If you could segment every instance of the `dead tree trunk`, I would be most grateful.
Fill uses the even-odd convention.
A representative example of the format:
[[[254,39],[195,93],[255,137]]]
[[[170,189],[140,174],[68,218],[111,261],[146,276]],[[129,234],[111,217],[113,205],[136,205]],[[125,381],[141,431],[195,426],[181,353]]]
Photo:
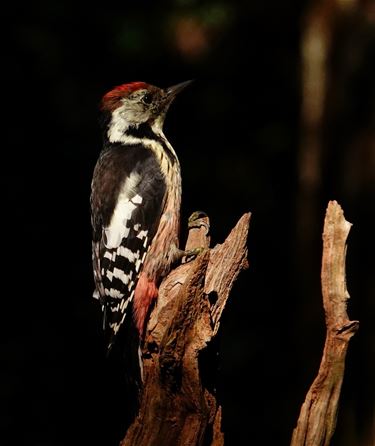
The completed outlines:
[[[219,446],[225,444],[221,430],[221,408],[217,402],[214,392],[206,383],[214,380],[213,376],[202,376],[213,371],[204,366],[204,356],[218,331],[222,312],[226,304],[232,286],[240,271],[247,267],[247,237],[250,218],[250,214],[244,214],[222,245],[209,250],[209,223],[207,217],[190,219],[190,230],[186,248],[205,247],[204,251],[194,260],[183,264],[171,272],[160,286],[158,300],[149,320],[143,350],[143,369],[144,381],[139,413],[127,432],[120,446],[198,446],[204,443]]]
[[[303,403],[297,425],[292,436],[291,446],[328,446],[335,430],[339,398],[344,375],[345,359],[349,341],[358,328],[359,321],[350,321],[346,312],[347,302],[349,295],[346,287],[345,272],[346,242],[351,224],[345,220],[342,209],[337,202],[331,201],[328,205],[325,219],[323,235],[323,252],[321,276],[323,300],[327,328],[325,345],[319,371],[317,376],[309,390]]]

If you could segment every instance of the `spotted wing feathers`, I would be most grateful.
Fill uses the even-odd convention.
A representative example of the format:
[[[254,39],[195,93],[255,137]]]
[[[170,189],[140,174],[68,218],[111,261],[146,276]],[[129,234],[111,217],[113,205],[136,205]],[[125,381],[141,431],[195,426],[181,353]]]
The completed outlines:
[[[134,295],[139,276],[149,248],[158,226],[164,203],[166,187],[164,177],[152,152],[141,146],[115,146],[104,152],[96,167],[93,178],[91,204],[94,234],[93,251],[94,274],[96,286],[95,294],[102,303],[105,318],[104,323],[109,335],[109,344],[111,344],[125,318]]]

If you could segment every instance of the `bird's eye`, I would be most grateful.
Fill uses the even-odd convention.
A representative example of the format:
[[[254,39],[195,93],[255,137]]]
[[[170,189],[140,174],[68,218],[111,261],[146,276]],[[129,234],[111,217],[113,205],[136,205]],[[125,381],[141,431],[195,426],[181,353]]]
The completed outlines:
[[[142,99],[145,104],[151,104],[153,97],[154,96],[150,93],[146,93],[143,97],[143,99]]]

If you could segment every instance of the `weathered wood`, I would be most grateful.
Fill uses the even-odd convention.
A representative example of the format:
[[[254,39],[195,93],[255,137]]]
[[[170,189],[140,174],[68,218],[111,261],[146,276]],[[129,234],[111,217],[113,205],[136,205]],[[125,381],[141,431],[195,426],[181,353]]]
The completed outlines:
[[[291,446],[328,446],[335,430],[338,404],[344,373],[346,352],[350,338],[354,335],[359,325],[359,321],[349,321],[347,313],[347,302],[349,295],[346,286],[345,273],[346,241],[350,230],[351,224],[345,220],[342,209],[336,201],[330,201],[326,213],[323,235],[323,252],[321,276],[323,301],[326,321],[326,339],[322,358],[318,374],[307,394],[301,410],[297,425],[292,436]]]
[[[232,286],[240,271],[247,267],[247,237],[250,218],[250,214],[246,214],[241,218],[224,243],[209,250],[209,222],[207,217],[197,212],[189,221],[189,235],[186,247],[192,249],[199,247],[205,248],[196,259],[184,263],[170,273],[160,285],[158,300],[149,320],[143,350],[143,370],[144,382],[140,402],[140,409],[138,415],[128,430],[120,446],[198,446],[204,443],[214,446],[221,446],[225,443],[221,429],[221,408],[217,402],[214,390],[204,384],[208,381],[214,382],[214,371],[208,362],[203,368],[204,357],[219,329],[220,319]]]

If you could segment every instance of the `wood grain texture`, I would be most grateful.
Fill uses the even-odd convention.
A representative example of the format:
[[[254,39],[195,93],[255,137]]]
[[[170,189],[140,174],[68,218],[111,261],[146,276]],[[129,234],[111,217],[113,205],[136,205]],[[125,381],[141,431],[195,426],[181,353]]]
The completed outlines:
[[[185,262],[170,273],[161,284],[157,303],[149,320],[143,350],[143,370],[144,382],[140,400],[140,409],[138,415],[128,430],[120,446],[198,446],[204,444],[219,446],[224,445],[224,437],[221,428],[221,409],[216,399],[215,390],[215,364],[209,358],[215,348],[213,341],[218,331],[221,317],[234,282],[241,270],[247,267],[247,238],[250,219],[250,213],[246,214],[241,218],[224,243],[210,249],[209,223],[208,218],[197,213],[194,219],[189,219],[189,236],[185,247],[190,250],[198,247],[204,248],[201,254],[194,260]]]
[[[330,201],[326,212],[323,235],[323,250],[321,275],[323,302],[326,322],[326,339],[322,358],[318,374],[307,394],[301,409],[297,425],[292,436],[291,446],[328,446],[335,430],[339,398],[344,375],[346,353],[350,339],[358,329],[359,321],[349,321],[347,313],[347,302],[349,295],[346,286],[345,272],[346,242],[350,230],[351,224],[345,220],[343,211],[337,201]]]

